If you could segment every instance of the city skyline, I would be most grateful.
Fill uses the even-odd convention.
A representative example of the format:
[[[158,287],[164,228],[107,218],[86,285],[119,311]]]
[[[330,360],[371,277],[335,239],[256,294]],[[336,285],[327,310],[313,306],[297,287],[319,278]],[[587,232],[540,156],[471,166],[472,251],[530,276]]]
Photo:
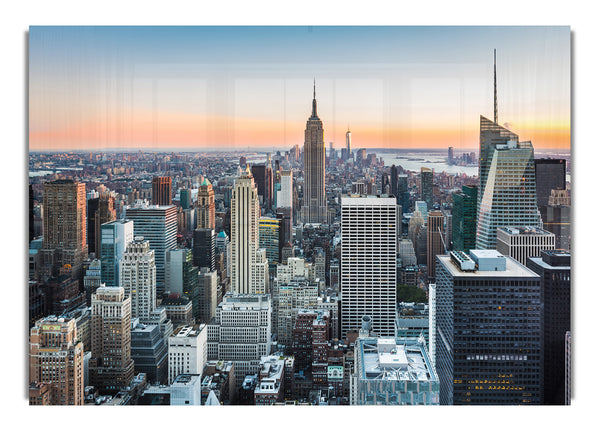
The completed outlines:
[[[143,149],[276,148],[301,145],[305,118],[310,112],[311,88],[316,79],[320,115],[324,123],[324,141],[342,149],[348,127],[353,133],[353,148],[476,148],[478,139],[478,115],[493,115],[493,49],[497,49],[499,124],[504,125],[540,149],[570,149],[570,27],[118,27],[31,27],[29,38],[29,146],[31,151],[83,149],[95,150],[137,147]]]

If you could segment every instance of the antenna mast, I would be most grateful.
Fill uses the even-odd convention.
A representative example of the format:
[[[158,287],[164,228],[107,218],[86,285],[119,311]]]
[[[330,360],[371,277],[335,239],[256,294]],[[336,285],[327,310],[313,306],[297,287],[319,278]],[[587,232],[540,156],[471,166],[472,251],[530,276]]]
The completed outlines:
[[[496,73],[496,49],[494,49],[494,121],[497,125],[498,121],[497,102],[497,94]]]

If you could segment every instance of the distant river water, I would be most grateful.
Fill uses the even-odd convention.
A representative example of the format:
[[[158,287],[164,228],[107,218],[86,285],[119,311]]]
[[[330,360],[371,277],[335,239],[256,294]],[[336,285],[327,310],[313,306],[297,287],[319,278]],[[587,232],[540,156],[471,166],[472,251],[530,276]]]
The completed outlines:
[[[445,172],[449,174],[465,174],[468,176],[474,176],[478,175],[478,166],[469,166],[447,165],[447,155],[437,153],[415,152],[389,153],[377,153],[377,158],[383,158],[386,167],[393,165],[400,166],[404,169],[410,171],[419,172],[422,167],[433,169],[435,173],[440,173]]]

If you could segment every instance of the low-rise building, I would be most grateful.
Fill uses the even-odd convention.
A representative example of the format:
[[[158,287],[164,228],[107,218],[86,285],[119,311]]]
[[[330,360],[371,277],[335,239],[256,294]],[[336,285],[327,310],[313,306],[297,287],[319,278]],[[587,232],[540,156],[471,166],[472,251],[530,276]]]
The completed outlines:
[[[426,343],[423,338],[367,337],[357,339],[355,346],[355,371],[352,377],[351,405],[439,405],[439,379],[429,360]]]
[[[254,391],[254,405],[273,405],[278,402],[282,402],[284,398],[284,373],[285,361],[281,356],[266,356],[261,358],[259,373],[259,381]]]
[[[183,326],[178,327],[169,338],[168,354],[169,382],[172,383],[179,374],[195,374],[202,375],[207,359],[207,330],[206,325]]]

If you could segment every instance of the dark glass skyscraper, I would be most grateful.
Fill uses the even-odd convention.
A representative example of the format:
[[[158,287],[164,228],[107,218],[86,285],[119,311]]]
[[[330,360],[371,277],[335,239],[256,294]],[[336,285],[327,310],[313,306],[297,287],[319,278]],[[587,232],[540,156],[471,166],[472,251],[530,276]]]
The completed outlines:
[[[422,167],[421,170],[421,199],[427,203],[427,208],[430,209],[433,207],[433,182],[434,174],[433,170],[428,168]]]
[[[566,160],[562,159],[554,159],[544,158],[544,159],[535,159],[535,176],[536,188],[537,204],[540,209],[548,205],[548,201],[551,194],[551,190],[565,190],[566,186]]]
[[[264,164],[258,164],[256,165],[252,165],[251,170],[257,189],[258,195],[262,197],[263,206],[268,209],[272,208],[273,194],[273,177],[272,168]]]
[[[405,173],[397,176],[397,192],[398,194],[397,199],[397,203],[402,206],[402,212],[405,213],[409,212],[410,206],[410,194],[408,190],[408,177]]]
[[[455,250],[468,251],[475,248],[477,221],[477,192],[478,190],[476,186],[468,186],[462,185],[462,192],[454,193],[453,196],[452,221],[452,248]]]
[[[471,250],[469,257],[463,252],[452,251],[448,256],[437,256],[436,275],[436,331],[436,366],[440,380],[440,404],[453,405],[485,404],[490,405],[540,404],[542,397],[542,336],[540,276],[511,258],[506,258],[494,250]]]
[[[197,268],[206,267],[211,271],[215,271],[216,234],[216,232],[212,229],[197,229],[194,231],[193,244],[193,263]]]
[[[399,200],[398,189],[398,170],[396,166],[392,164],[390,171],[390,193],[394,196]]]
[[[541,276],[543,316],[543,357],[544,361],[543,374],[543,404],[562,405],[568,404],[565,398],[565,361],[564,356],[566,347],[565,342],[565,334],[571,330],[571,284],[570,280],[571,270],[571,254],[563,250],[545,250],[541,252],[541,257],[531,257],[527,259],[527,267]]]

